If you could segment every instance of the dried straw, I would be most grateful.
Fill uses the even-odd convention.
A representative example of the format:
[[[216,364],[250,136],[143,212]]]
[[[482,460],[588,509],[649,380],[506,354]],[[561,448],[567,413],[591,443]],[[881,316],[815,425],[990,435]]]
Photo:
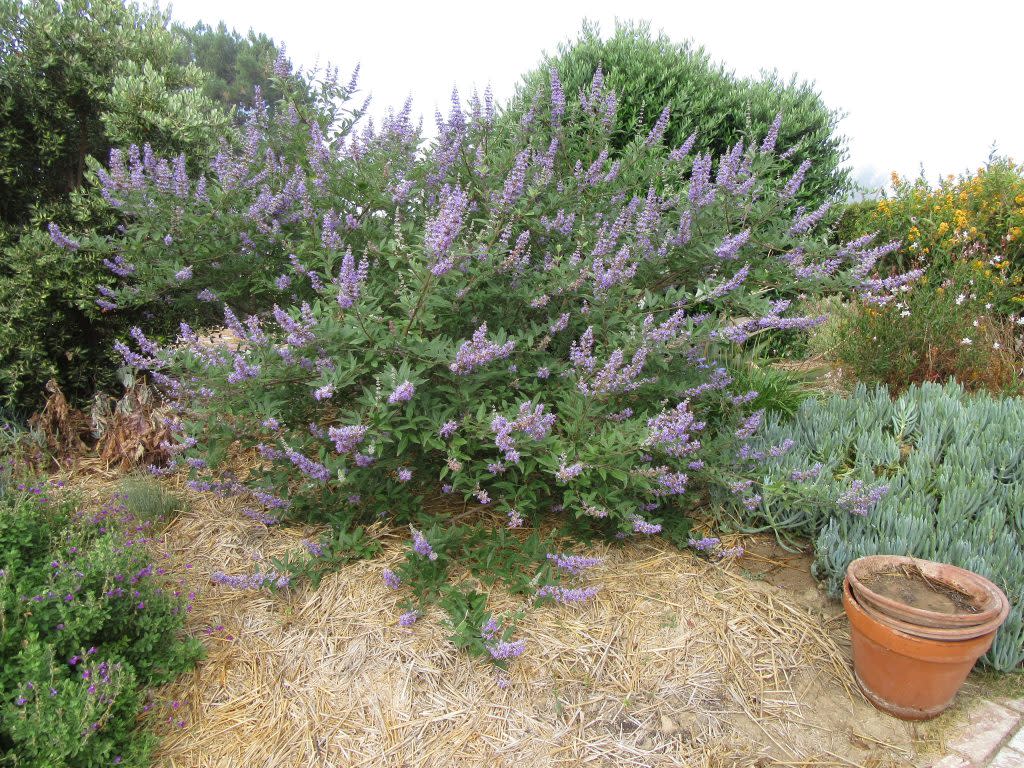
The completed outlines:
[[[326,577],[317,590],[301,585],[286,593],[242,592],[209,583],[213,570],[243,575],[301,547],[301,539],[318,534],[314,528],[264,526],[239,513],[237,503],[189,492],[177,478],[168,479],[190,501],[157,542],[170,570],[185,574],[190,588],[201,592],[187,623],[190,631],[206,639],[208,653],[197,669],[159,692],[163,704],[178,700],[185,727],[162,723],[157,764],[177,767],[248,766],[694,766],[700,768],[768,766],[908,766],[918,762],[911,728],[872,709],[852,683],[845,621],[831,621],[773,585],[743,577],[739,566],[708,563],[654,538],[615,547],[596,545],[587,552],[607,558],[590,577],[603,588],[596,598],[580,607],[547,607],[529,610],[517,633],[527,640],[527,652],[510,667],[508,688],[500,689],[494,669],[457,651],[448,641],[439,610],[432,610],[409,630],[396,625],[402,593],[387,590],[380,573],[403,557],[405,533],[374,529],[385,550],[378,559],[353,563]],[[524,607],[521,598],[491,589],[490,607],[499,611]]]

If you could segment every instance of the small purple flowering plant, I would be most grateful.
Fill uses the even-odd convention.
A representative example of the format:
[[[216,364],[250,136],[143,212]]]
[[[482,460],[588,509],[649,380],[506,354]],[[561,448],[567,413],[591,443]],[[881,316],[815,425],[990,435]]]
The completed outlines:
[[[153,558],[148,544],[153,540],[155,519],[142,514],[138,493],[119,493],[102,503],[84,502],[62,488],[62,482],[11,482],[0,476],[0,614],[6,618],[0,646],[0,709],[3,713],[0,735],[6,753],[33,765],[108,765],[117,754],[134,765],[148,763],[152,741],[138,730],[139,718],[149,710],[146,693],[189,669],[202,654],[201,642],[184,634],[185,619],[196,596],[170,566]]]

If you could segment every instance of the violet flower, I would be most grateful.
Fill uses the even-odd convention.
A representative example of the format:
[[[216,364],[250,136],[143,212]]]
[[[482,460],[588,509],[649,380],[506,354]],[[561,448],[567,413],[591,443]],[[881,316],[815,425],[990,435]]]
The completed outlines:
[[[537,592],[537,598],[550,597],[560,604],[573,604],[582,602],[592,598],[600,591],[601,586],[590,586],[582,588],[568,588],[556,585],[547,585],[540,588]]]
[[[368,431],[368,427],[361,425],[349,425],[351,426],[333,427],[328,428],[328,436],[334,443],[335,451],[340,454],[346,454],[350,453],[363,442]]]
[[[361,287],[368,277],[369,265],[365,257],[360,260],[357,268],[351,249],[347,249],[342,261],[338,276],[332,281],[338,290],[337,301],[341,308],[346,309],[352,307],[360,295]]]
[[[395,388],[389,396],[387,402],[390,404],[396,404],[402,402],[407,402],[412,399],[415,393],[415,387],[410,381],[406,380]]]
[[[412,530],[414,540],[413,545],[413,551],[423,556],[432,561],[436,560],[438,556],[431,546],[425,535],[414,527]]]
[[[457,351],[455,359],[448,367],[452,372],[461,375],[465,375],[495,360],[508,358],[515,346],[515,341],[511,339],[500,345],[486,339],[487,327],[485,322],[474,333],[471,340],[462,343]]]
[[[445,185],[440,192],[440,209],[435,217],[427,221],[424,242],[428,251],[434,259],[430,271],[436,276],[443,275],[454,266],[454,260],[450,253],[455,240],[462,229],[469,204],[469,197],[462,188]]]
[[[54,244],[63,249],[73,251],[77,251],[81,246],[78,242],[69,238],[63,233],[55,222],[50,222],[47,227],[50,237]]]
[[[582,575],[585,570],[599,565],[603,562],[603,558],[597,557],[591,557],[576,555],[565,555],[557,553],[547,553],[546,559],[554,563],[556,567],[574,575]]]
[[[500,661],[518,657],[524,652],[526,641],[522,639],[514,642],[502,641],[495,644],[486,646],[493,660]]]
[[[751,229],[747,229],[735,235],[727,235],[719,246],[715,250],[715,255],[722,260],[731,260],[736,258],[741,247],[749,241],[751,233]]]
[[[841,509],[855,515],[866,516],[889,490],[889,485],[883,485],[867,488],[863,480],[857,479],[852,482],[850,486],[837,500],[837,506]]]
[[[382,573],[382,578],[387,587],[392,590],[396,590],[400,588],[401,584],[401,579],[395,572],[390,569],[385,569]]]
[[[783,199],[790,199],[794,197],[799,190],[811,165],[811,160],[804,160],[787,183],[780,194]]]

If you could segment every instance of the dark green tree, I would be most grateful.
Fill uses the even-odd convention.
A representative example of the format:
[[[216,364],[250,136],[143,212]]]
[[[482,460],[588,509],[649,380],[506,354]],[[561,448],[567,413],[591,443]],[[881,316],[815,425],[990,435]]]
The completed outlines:
[[[843,166],[847,155],[844,138],[836,133],[841,113],[826,106],[812,83],[781,79],[776,73],[763,73],[760,78],[738,78],[721,64],[713,62],[705,49],[686,43],[675,43],[663,34],[654,35],[647,24],[621,23],[607,40],[603,40],[596,25],[586,22],[576,40],[561,44],[555,54],[545,56],[538,67],[525,75],[506,113],[506,120],[516,121],[526,113],[535,99],[550,87],[550,69],[557,69],[567,99],[575,99],[581,91],[587,89],[600,66],[605,84],[616,91],[617,103],[611,150],[619,150],[639,132],[651,130],[665,106],[670,108],[670,119],[664,140],[674,147],[682,144],[693,131],[697,134],[696,150],[724,154],[743,137],[764,138],[778,113],[784,114],[778,144],[780,150],[794,149],[789,161],[794,169],[806,158],[813,162],[798,197],[803,204],[815,207],[831,195],[845,195],[849,187],[849,170]]]
[[[230,108],[250,101],[255,87],[259,87],[269,105],[275,103],[281,95],[268,76],[279,53],[278,47],[270,37],[250,31],[244,37],[221,22],[215,28],[201,22],[192,27],[175,26],[175,30],[183,39],[182,58],[178,60],[183,64],[193,63],[207,74],[203,90],[206,96]]]
[[[62,202],[83,182],[89,156],[105,159],[111,146],[148,142],[161,154],[194,153],[210,147],[228,118],[226,112],[203,93],[207,77],[196,64],[182,60],[183,41],[168,28],[168,16],[113,0],[0,0],[0,219],[10,238],[11,229],[31,222],[34,211],[47,211],[53,203]]]
[[[132,317],[104,318],[95,304],[96,285],[106,274],[103,266],[87,255],[55,247],[45,229],[51,221],[71,234],[80,227],[104,228],[117,225],[87,182],[90,157],[105,162],[111,147],[147,143],[164,156],[184,153],[195,163],[205,162],[230,123],[230,112],[204,92],[208,77],[188,56],[183,38],[171,28],[167,14],[112,0],[0,0],[0,301],[6,317],[0,325],[0,401],[27,409],[39,404],[47,378],[55,377],[71,396],[82,399],[114,377],[110,343]]]

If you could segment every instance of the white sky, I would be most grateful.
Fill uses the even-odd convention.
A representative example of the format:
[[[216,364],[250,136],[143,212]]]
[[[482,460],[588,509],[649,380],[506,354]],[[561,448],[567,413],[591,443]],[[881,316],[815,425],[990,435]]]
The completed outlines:
[[[490,83],[499,100],[511,95],[521,74],[537,65],[543,50],[553,51],[559,42],[576,35],[584,18],[599,21],[603,35],[611,32],[616,17],[648,20],[676,41],[690,39],[742,76],[769,69],[814,80],[828,105],[849,113],[840,129],[850,140],[850,162],[862,182],[883,183],[891,170],[914,176],[923,165],[929,179],[979,166],[995,141],[1001,153],[1024,161],[1024,100],[1020,91],[1019,58],[1024,36],[1024,4],[1019,0],[931,0],[817,0],[706,0],[700,3],[683,0],[612,2],[605,0],[514,0],[510,2],[329,2],[313,0],[175,0],[170,4],[174,19],[187,23],[221,21],[243,33],[252,28],[286,44],[293,62],[309,67],[317,60],[339,65],[343,78],[358,61],[362,66],[361,86],[374,94],[374,111],[399,105],[412,93],[416,111],[426,115],[425,127],[432,127],[435,107],[446,102],[454,84],[465,95]]]

